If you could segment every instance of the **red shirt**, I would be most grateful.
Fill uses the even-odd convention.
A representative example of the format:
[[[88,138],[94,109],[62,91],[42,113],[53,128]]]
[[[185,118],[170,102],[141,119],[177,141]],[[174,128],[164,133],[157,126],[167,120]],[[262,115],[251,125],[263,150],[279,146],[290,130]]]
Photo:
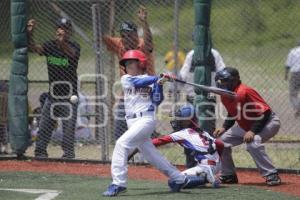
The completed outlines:
[[[221,96],[221,100],[227,110],[228,113],[230,117],[233,117],[241,128],[242,128],[246,131],[250,130],[253,123],[257,120],[261,119],[260,116],[266,111],[271,109],[270,107],[260,95],[254,89],[243,84],[240,84],[235,90],[234,92],[236,92],[237,96],[236,98],[232,98],[224,96]]]

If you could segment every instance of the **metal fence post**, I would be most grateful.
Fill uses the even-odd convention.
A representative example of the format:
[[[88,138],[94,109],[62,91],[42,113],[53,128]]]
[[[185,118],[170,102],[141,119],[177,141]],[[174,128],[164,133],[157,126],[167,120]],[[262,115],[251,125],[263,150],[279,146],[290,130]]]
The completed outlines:
[[[178,73],[178,59],[179,35],[179,1],[181,0],[175,0],[174,5],[174,45],[174,50],[173,48],[174,54],[174,73],[177,77]],[[179,101],[177,91],[178,87],[178,83],[174,82],[174,102],[175,104]]]
[[[100,4],[93,4],[92,7],[93,30],[94,42],[94,47],[96,55],[95,56],[96,62],[95,62],[96,84],[96,103],[95,107],[96,113],[96,118],[95,118],[97,126],[95,132],[98,143],[100,139],[101,149],[101,157],[102,161],[104,161],[108,160],[107,131],[107,125],[103,126],[104,127],[99,127],[99,124],[105,121],[105,117],[108,117],[108,113],[104,113],[105,110],[104,107],[98,104],[102,103],[102,105],[106,105],[106,100],[105,102],[106,97],[100,99],[100,96],[102,96],[105,90],[104,85],[105,85],[104,80],[99,77],[99,75],[103,75],[104,73],[103,65],[101,57],[102,49],[103,45],[102,42],[101,23]]]

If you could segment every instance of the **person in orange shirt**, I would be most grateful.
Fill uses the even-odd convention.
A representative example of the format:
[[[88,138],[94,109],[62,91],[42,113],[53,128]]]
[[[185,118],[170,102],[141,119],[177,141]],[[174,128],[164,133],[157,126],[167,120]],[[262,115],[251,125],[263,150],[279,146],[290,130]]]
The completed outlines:
[[[153,45],[152,34],[150,30],[149,25],[147,21],[147,16],[148,14],[145,7],[140,6],[138,13],[138,18],[143,30],[143,37],[139,38],[136,24],[130,21],[125,21],[120,24],[119,33],[120,31],[120,37],[114,37],[107,35],[103,36],[103,40],[106,46],[107,46],[107,50],[113,52],[117,56],[120,61],[124,54],[127,50],[138,50],[142,51],[145,55],[147,60],[146,74],[151,75],[155,75],[154,65],[153,50]],[[116,106],[115,115],[114,113],[115,118],[114,125],[114,136],[116,141],[127,129],[127,126],[125,118],[125,114],[124,99],[120,98]],[[126,74],[124,66],[120,66],[120,77]]]
[[[154,65],[153,50],[153,45],[152,34],[149,27],[147,20],[147,12],[145,7],[140,6],[138,13],[138,18],[142,27],[143,31],[143,38],[138,38],[137,25],[130,21],[125,21],[121,23],[119,31],[121,37],[114,37],[106,35],[103,38],[103,40],[106,45],[108,50],[116,54],[120,60],[126,51],[131,50],[139,50],[143,52],[146,56],[148,64],[146,71],[148,75],[155,75]],[[120,76],[126,74],[124,67],[120,66]]]

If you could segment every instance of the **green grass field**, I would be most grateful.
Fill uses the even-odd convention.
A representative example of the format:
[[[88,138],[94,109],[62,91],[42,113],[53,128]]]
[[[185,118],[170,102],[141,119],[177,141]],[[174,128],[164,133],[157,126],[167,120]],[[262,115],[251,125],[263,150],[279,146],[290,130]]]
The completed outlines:
[[[101,196],[102,192],[106,189],[107,185],[110,184],[110,180],[97,177],[93,177],[69,175],[60,175],[41,173],[15,172],[0,172],[0,194],[1,200],[28,200],[37,199],[41,194],[35,194],[13,191],[4,191],[5,188],[16,189],[40,189],[55,190],[61,192],[54,200],[95,200],[108,199]],[[150,199],[181,200],[183,199],[188,200],[193,199],[202,200],[213,200],[218,199],[229,200],[233,199],[248,200],[259,199],[268,200],[293,200],[300,199],[288,195],[267,190],[259,189],[255,187],[243,186],[228,187],[228,186],[217,189],[213,189],[209,187],[185,190],[180,193],[170,193],[168,190],[167,184],[159,182],[130,180],[129,183],[127,192],[122,194],[118,199],[130,200],[135,199],[141,199],[146,200]]]

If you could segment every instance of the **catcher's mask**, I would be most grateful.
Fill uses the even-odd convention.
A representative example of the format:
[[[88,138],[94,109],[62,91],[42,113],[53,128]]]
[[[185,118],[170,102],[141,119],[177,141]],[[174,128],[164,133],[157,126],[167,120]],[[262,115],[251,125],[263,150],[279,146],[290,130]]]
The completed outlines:
[[[171,114],[173,119],[170,122],[171,125],[174,131],[179,131],[185,128],[198,128],[197,122],[195,115],[195,110],[192,105],[184,105],[175,110],[175,112]]]
[[[216,86],[220,88],[232,91],[236,88],[236,86],[240,84],[241,82],[238,70],[234,68],[230,67],[226,67],[222,70],[217,72],[215,78]]]

